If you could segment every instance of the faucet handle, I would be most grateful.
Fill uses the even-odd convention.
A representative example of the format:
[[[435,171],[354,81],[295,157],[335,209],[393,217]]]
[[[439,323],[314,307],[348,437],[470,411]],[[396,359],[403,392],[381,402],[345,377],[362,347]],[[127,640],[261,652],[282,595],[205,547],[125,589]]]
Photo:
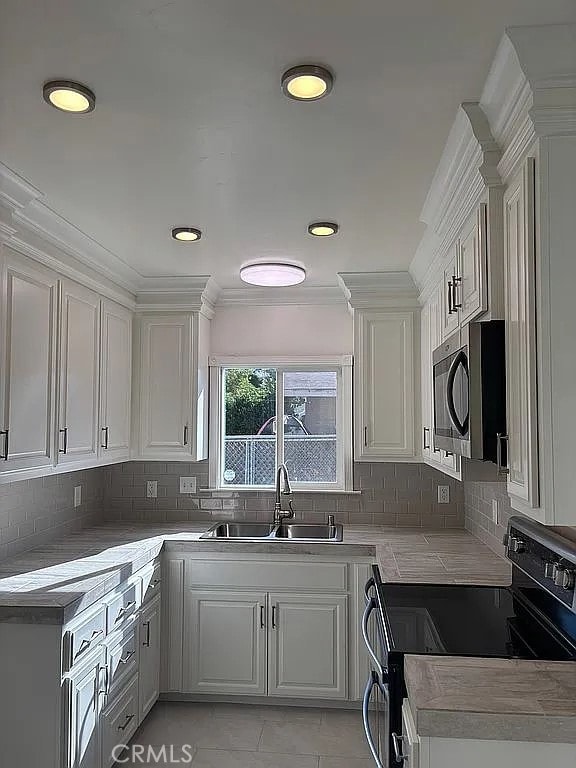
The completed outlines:
[[[334,514],[329,514],[328,517],[328,525],[330,526],[334,526],[335,524],[335,519]]]

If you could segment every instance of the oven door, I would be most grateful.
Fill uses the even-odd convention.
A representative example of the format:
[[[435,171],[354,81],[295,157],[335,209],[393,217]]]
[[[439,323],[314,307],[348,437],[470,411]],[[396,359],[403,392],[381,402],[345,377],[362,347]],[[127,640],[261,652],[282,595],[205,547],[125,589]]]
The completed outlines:
[[[378,619],[378,603],[374,593],[375,587],[375,581],[372,577],[367,583],[365,588],[366,602],[361,625],[362,635],[369,655],[370,669],[363,697],[362,712],[364,730],[368,744],[376,768],[389,768],[388,748],[390,735],[389,724],[389,703],[387,673],[385,662],[386,657],[385,642],[382,628]]]

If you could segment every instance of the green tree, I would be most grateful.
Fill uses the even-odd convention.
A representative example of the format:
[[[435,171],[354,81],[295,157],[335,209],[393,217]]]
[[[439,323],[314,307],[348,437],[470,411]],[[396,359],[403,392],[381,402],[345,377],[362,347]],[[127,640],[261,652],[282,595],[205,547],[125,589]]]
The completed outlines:
[[[254,435],[269,418],[275,415],[276,405],[276,371],[272,369],[258,369],[233,368],[225,370],[226,435]]]

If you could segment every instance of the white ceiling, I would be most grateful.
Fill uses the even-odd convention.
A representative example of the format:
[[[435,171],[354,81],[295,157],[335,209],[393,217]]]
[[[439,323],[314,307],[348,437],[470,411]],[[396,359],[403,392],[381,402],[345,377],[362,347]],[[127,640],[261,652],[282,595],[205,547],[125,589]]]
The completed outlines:
[[[144,276],[211,274],[222,287],[239,286],[238,269],[244,261],[272,256],[298,261],[308,268],[308,285],[335,285],[337,271],[370,271],[408,267],[422,235],[419,212],[460,101],[477,99],[505,26],[576,21],[575,0],[88,0],[0,0],[0,160],[43,192],[46,204]],[[327,64],[335,73],[334,92],[326,99],[309,105],[285,99],[278,82],[285,68],[307,61]],[[88,116],[68,116],[49,108],[41,99],[44,80],[70,78],[87,84],[96,92],[97,109]],[[342,232],[335,238],[318,241],[305,233],[309,221],[326,218],[340,222]],[[202,242],[186,246],[170,240],[172,226],[195,225],[204,231]]]

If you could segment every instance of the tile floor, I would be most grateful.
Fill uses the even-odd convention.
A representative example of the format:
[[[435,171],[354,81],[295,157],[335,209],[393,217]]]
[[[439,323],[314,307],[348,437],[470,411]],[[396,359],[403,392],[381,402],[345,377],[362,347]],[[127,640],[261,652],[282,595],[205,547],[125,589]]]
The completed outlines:
[[[360,711],[248,705],[168,703],[159,702],[153,709],[132,740],[132,747],[139,744],[141,751],[126,762],[127,753],[122,755],[123,760],[117,766],[149,766],[188,765],[192,768],[373,768],[364,737]],[[166,745],[166,758],[157,759],[161,745]],[[190,750],[182,751],[182,745],[190,745]],[[172,758],[169,746],[174,744]],[[188,755],[193,754],[191,763]]]

